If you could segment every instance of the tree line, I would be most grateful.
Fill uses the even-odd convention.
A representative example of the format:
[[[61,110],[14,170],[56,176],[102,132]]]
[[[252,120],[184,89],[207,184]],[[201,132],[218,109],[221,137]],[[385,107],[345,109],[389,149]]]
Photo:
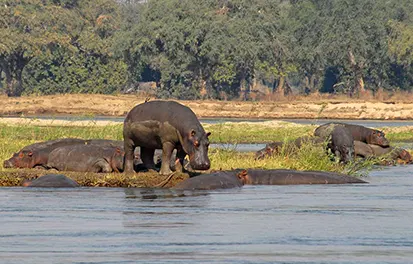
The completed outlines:
[[[413,0],[165,0],[95,0],[0,0],[0,92],[9,96],[18,96],[26,94],[85,93],[112,93],[148,89],[161,98],[193,99],[204,98],[247,98],[251,91],[261,88],[270,93],[286,94],[294,90],[301,93],[325,92],[332,93],[345,93],[355,97],[366,91],[391,90],[411,91],[413,87]],[[153,84],[149,89],[142,84],[149,83]]]

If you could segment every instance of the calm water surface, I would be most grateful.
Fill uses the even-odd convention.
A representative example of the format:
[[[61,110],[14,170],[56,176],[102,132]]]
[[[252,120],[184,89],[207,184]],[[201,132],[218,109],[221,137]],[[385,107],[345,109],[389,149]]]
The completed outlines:
[[[165,190],[109,188],[49,189],[0,188],[0,263],[7,263],[313,263],[411,263],[413,259],[413,166],[400,166],[372,172],[367,179],[371,183],[367,185],[247,186],[232,190],[193,193],[189,192],[181,193]]]

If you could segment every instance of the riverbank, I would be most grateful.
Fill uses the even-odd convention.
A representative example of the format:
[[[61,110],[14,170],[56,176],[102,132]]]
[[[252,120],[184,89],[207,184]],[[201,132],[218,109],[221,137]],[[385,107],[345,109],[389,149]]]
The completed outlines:
[[[191,108],[199,118],[248,118],[271,119],[359,119],[384,120],[413,120],[413,102],[401,100],[394,101],[362,100],[355,100],[347,98],[333,97],[329,98],[321,97],[317,98],[300,96],[302,97],[287,97],[279,101],[214,101],[210,100],[178,101]],[[0,98],[1,105],[0,116],[15,115],[19,116],[36,115],[53,115],[102,116],[125,116],[131,108],[140,103],[144,102],[146,98],[130,95],[71,94],[66,95],[30,96],[14,98],[2,96]]]

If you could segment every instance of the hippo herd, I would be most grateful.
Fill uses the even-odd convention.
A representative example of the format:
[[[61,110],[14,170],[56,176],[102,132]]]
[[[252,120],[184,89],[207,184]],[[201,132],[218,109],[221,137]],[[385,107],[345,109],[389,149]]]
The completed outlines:
[[[100,139],[86,139],[69,138],[53,140],[32,144],[21,149],[9,159],[4,161],[4,168],[30,168],[53,169],[60,171],[68,171],[104,173],[116,172],[131,173],[142,169],[153,170],[160,166],[159,173],[163,175],[170,175],[173,170],[185,170],[186,166],[194,170],[210,170],[210,161],[208,157],[209,137],[210,133],[205,131],[193,111],[189,108],[173,101],[160,101],[156,100],[137,105],[126,116],[123,128],[124,141]],[[235,169],[228,171],[218,171],[189,178],[173,187],[174,189],[207,190],[239,187],[246,185],[324,184],[366,183],[365,181],[342,174],[319,171],[302,171],[278,169],[267,170],[253,169]],[[300,148],[304,142],[322,143],[327,142],[327,149],[333,153],[341,162],[348,162],[356,156],[360,156],[365,158],[390,153],[407,162],[411,162],[411,156],[407,151],[391,148],[383,132],[365,127],[340,123],[329,123],[319,127],[315,130],[314,137],[303,137],[288,143]],[[23,186],[38,187],[79,187],[77,183],[62,174],[49,174],[32,181],[26,181]],[[285,146],[285,142],[273,142],[256,153],[256,159],[261,159],[279,152]],[[187,155],[190,161],[185,164]]]
[[[404,149],[391,147],[389,142],[382,131],[365,127],[360,125],[356,125],[337,122],[330,122],[316,128],[312,137],[307,136],[301,137],[289,142],[275,142],[268,144],[262,149],[256,152],[255,157],[258,160],[280,153],[281,149],[294,150],[301,148],[304,142],[315,144],[319,144],[326,143],[326,150],[331,153],[341,162],[346,163],[355,159],[356,157],[363,158],[377,157],[386,155],[392,161],[405,164],[412,163],[412,158],[409,152]]]

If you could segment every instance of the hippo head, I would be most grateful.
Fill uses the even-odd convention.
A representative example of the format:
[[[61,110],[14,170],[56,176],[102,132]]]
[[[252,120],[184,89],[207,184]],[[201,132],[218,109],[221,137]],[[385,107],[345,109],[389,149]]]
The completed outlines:
[[[203,131],[202,132],[193,130],[192,129],[184,140],[183,147],[184,151],[188,154],[189,158],[189,163],[192,169],[197,170],[208,170],[210,167],[210,161],[208,157],[209,138],[210,132],[207,133]]]
[[[407,150],[403,149],[401,149],[399,153],[399,159],[403,160],[402,161],[406,163],[410,163],[412,160],[412,158],[410,154]]]
[[[340,162],[347,163],[353,159],[355,155],[354,150],[354,146],[341,146],[335,151],[335,155],[338,157],[340,157]]]
[[[34,153],[30,150],[23,150],[19,152],[14,154],[10,159],[4,161],[3,167],[6,168],[32,168],[36,165],[35,162]]]
[[[389,143],[388,139],[385,138],[385,133],[381,132],[383,131],[375,130],[373,129],[369,134],[367,137],[367,140],[366,140],[368,144],[378,145],[384,147],[389,147],[390,144]]]

